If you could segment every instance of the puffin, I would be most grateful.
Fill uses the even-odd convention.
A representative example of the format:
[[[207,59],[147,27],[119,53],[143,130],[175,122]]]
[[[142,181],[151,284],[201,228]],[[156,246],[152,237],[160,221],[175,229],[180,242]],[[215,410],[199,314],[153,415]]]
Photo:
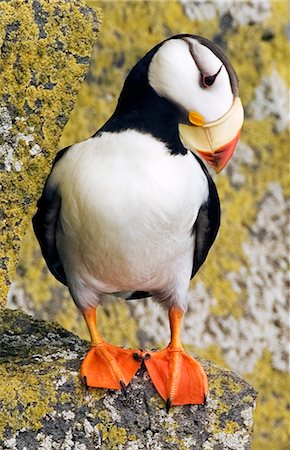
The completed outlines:
[[[208,380],[202,365],[184,351],[181,338],[182,319],[188,305],[188,291],[190,282],[204,262],[215,239],[220,225],[220,205],[216,187],[207,169],[207,165],[219,173],[229,161],[238,142],[243,122],[243,108],[238,93],[238,78],[230,61],[218,45],[203,37],[190,34],[180,34],[168,38],[151,49],[131,70],[126,78],[114,112],[107,122],[91,137],[61,150],[57,155],[37,207],[33,222],[34,230],[49,269],[60,282],[67,286],[74,301],[85,319],[91,338],[91,346],[81,364],[80,375],[86,387],[125,389],[140,367],[144,363],[154,386],[165,402],[167,411],[172,405],[203,404],[208,394]],[[171,336],[168,347],[157,351],[121,348],[107,343],[98,330],[97,308],[106,302],[108,293],[129,300],[151,297],[168,312]]]

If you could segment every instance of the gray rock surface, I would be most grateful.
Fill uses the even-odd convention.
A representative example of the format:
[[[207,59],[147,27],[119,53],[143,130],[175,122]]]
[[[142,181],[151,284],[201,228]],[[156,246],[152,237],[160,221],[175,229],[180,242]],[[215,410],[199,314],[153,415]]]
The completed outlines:
[[[252,387],[232,372],[221,368],[208,361],[202,361],[209,378],[210,391],[206,405],[174,407],[167,414],[162,400],[156,392],[144,368],[140,369],[125,392],[100,389],[90,389],[86,391],[79,377],[80,362],[89,346],[87,342],[83,341],[56,324],[35,320],[23,313],[5,309],[0,316],[0,448],[21,450],[52,449],[78,450],[95,449],[165,449],[244,450],[251,448],[251,436],[253,425],[253,412],[256,393]]]

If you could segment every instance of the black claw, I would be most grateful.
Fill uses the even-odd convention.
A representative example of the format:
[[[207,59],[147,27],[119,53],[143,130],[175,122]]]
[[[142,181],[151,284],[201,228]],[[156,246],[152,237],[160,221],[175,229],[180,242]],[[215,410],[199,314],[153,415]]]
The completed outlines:
[[[88,390],[87,378],[85,375],[82,379],[84,385],[86,390]]]
[[[171,406],[172,400],[171,398],[168,398],[166,402],[166,411],[168,414]]]
[[[207,403],[207,395],[204,395],[204,405],[208,404]]]
[[[139,362],[143,361],[143,357],[139,353],[135,352],[133,355],[133,359],[138,362]]]
[[[120,390],[125,391],[127,386],[126,385],[124,381],[122,380],[119,381],[121,388],[122,389]]]
[[[144,359],[145,361],[151,358],[151,355],[148,353],[147,352],[144,356]]]

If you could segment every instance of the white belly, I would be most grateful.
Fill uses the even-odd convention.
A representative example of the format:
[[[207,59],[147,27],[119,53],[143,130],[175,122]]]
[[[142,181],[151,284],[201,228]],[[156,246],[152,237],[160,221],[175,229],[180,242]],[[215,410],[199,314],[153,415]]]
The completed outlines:
[[[151,137],[132,130],[120,133],[104,133],[99,137],[90,139],[74,146],[64,155],[54,169],[49,182],[58,185],[61,195],[61,224],[57,233],[57,245],[70,288],[76,301],[82,305],[93,304],[93,299],[103,293],[140,290],[163,291],[178,284],[185,284],[187,289],[192,266],[194,240],[192,236],[192,228],[201,205],[208,197],[208,187],[206,177],[192,154],[172,156],[164,144]]]

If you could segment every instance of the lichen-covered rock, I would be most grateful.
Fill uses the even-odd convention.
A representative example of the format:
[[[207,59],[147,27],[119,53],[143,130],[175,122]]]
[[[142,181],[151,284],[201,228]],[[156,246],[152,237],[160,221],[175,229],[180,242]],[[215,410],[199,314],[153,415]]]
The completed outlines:
[[[18,450],[26,448],[30,450],[71,449],[88,450],[99,449],[157,449],[250,450],[253,424],[253,412],[256,393],[252,387],[232,372],[222,369],[208,361],[202,361],[209,378],[209,395],[206,405],[173,407],[167,415],[164,403],[155,390],[144,368],[141,368],[125,392],[96,389],[85,390],[79,376],[80,361],[88,347],[88,343],[81,340],[58,325],[35,320],[23,313],[4,309],[0,317],[0,448]]]
[[[0,236],[0,305],[4,303],[9,286],[14,276],[21,239],[26,230],[45,180],[49,172],[51,163],[57,149],[57,144],[72,107],[88,66],[98,27],[97,11],[87,6],[82,0],[64,0],[60,1],[42,0],[27,1],[15,0],[0,1],[0,172],[1,176],[0,191],[0,217],[1,221]]]

